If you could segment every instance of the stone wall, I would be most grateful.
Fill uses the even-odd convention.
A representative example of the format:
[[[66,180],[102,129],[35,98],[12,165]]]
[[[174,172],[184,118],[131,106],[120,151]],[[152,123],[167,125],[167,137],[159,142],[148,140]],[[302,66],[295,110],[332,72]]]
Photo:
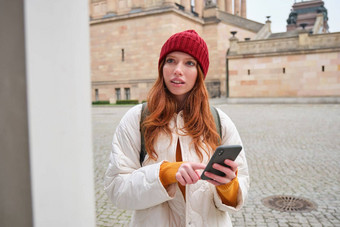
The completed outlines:
[[[340,96],[340,33],[332,33],[316,35],[311,35],[307,33],[301,33],[299,36],[287,38],[240,42],[236,40],[232,41],[229,56],[228,54],[230,94],[231,97],[261,97],[310,96]]]

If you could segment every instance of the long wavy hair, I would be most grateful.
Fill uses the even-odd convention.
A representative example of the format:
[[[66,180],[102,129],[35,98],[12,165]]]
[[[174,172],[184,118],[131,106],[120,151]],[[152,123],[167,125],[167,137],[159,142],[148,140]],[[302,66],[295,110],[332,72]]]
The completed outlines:
[[[181,134],[192,136],[192,142],[196,152],[201,161],[203,160],[202,150],[210,157],[209,147],[213,150],[215,150],[221,140],[220,136],[217,132],[213,116],[212,116],[208,100],[208,93],[204,81],[204,76],[200,66],[197,63],[197,69],[198,75],[194,86],[186,98],[183,109],[184,127],[181,131]],[[177,103],[173,94],[167,89],[164,80],[163,73],[164,59],[159,66],[158,70],[159,76],[149,93],[147,101],[147,106],[150,113],[145,119],[142,125],[142,131],[144,129],[145,147],[150,159],[157,160],[158,155],[154,148],[154,144],[161,132],[164,132],[170,136],[172,141],[171,131],[169,127],[169,123],[173,116],[177,111]]]

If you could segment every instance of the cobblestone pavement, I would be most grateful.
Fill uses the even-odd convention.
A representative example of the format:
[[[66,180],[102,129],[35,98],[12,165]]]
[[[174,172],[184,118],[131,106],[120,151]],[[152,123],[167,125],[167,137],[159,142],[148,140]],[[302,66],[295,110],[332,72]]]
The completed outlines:
[[[221,104],[216,103],[215,106],[220,108],[228,114],[237,126],[245,147],[251,178],[251,186],[248,199],[244,208],[239,212],[231,215],[234,226],[340,226],[340,105],[329,104]],[[93,125],[96,195],[97,226],[127,226],[132,212],[114,208],[103,191],[103,176],[107,167],[113,133],[122,116],[131,107],[93,107]],[[302,197],[314,202],[317,206],[316,210],[309,212],[282,212],[270,209],[263,205],[261,199],[273,195],[284,195]]]

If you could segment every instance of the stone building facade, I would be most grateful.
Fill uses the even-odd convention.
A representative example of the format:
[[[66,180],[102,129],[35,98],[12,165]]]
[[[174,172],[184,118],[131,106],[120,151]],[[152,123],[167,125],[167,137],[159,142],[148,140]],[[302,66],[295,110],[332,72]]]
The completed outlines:
[[[206,41],[209,49],[210,63],[206,84],[211,97],[226,96],[226,56],[229,46],[230,31],[236,31],[239,39],[253,39],[264,25],[260,23],[246,19],[246,0],[212,0],[208,1],[198,0],[97,0],[89,1],[90,11],[91,68],[92,88],[92,100],[108,100],[112,103],[119,99],[136,99],[140,101],[146,100],[147,94],[158,75],[158,60],[161,47],[171,34],[188,29],[195,29]]]
[[[119,99],[136,99],[140,102],[146,100],[147,94],[158,75],[157,65],[161,46],[171,34],[188,29],[195,29],[206,41],[209,49],[210,65],[206,81],[210,97],[294,97],[317,96],[340,96],[340,33],[328,33],[327,11],[322,0],[303,1],[293,4],[291,13],[287,12],[287,31],[280,33],[271,33],[271,23],[269,19],[263,24],[246,19],[246,0],[104,0],[90,0],[91,69],[92,87],[92,101],[101,100],[108,100],[112,103]],[[301,22],[309,25],[299,26]]]
[[[324,24],[324,14],[320,13],[317,16],[316,23],[310,28],[292,30],[281,33],[271,33],[270,27],[271,23],[269,20],[253,40],[247,41],[239,41],[237,37],[230,38],[230,47],[227,58],[228,72],[228,87],[227,91],[230,97],[311,97],[340,96],[340,33],[322,33]]]

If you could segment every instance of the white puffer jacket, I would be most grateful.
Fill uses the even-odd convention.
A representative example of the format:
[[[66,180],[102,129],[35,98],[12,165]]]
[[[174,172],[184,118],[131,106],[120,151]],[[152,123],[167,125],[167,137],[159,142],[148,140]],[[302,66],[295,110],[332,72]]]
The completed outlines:
[[[175,114],[170,124],[172,132],[172,140],[165,134],[159,135],[155,149],[158,155],[158,161],[153,161],[146,156],[142,168],[139,162],[141,145],[140,134],[140,123],[141,109],[142,105],[137,105],[129,110],[122,119],[115,132],[112,145],[112,152],[110,156],[110,163],[105,175],[105,189],[110,199],[117,208],[129,210],[135,210],[130,225],[133,226],[160,226],[164,227],[169,226],[232,226],[230,218],[227,212],[237,211],[243,206],[249,187],[249,180],[248,169],[244,150],[242,150],[236,161],[239,165],[238,170],[238,179],[239,183],[238,202],[236,208],[224,205],[221,200],[216,190],[215,186],[203,180],[199,180],[196,184],[186,185],[186,203],[177,184],[170,185],[167,190],[163,186],[159,177],[160,166],[164,160],[175,163],[177,142],[179,138],[181,148],[183,161],[200,162],[192,145],[190,147],[191,137],[177,134],[179,128],[183,128],[184,123],[182,113]],[[222,144],[238,144],[243,145],[235,125],[225,113],[218,109],[221,121],[222,131]],[[203,163],[207,163],[210,158],[204,157]]]

